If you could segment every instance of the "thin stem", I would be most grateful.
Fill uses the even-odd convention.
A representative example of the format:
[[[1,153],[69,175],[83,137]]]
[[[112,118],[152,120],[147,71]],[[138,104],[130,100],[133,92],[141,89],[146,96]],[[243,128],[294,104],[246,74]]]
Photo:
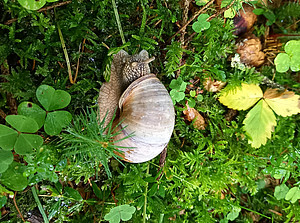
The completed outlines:
[[[146,184],[145,191],[144,197],[145,195],[144,202],[143,217],[143,223],[146,223],[146,217],[147,201],[148,185],[148,181]],[[150,163],[148,163],[147,170],[147,174],[148,176],[149,172]]]
[[[269,217],[260,213],[253,210],[247,208],[239,205],[239,207],[246,210],[254,213],[266,218],[271,219],[271,217]]]
[[[48,218],[45,212],[39,199],[37,193],[36,189],[33,185],[32,189],[31,187],[32,193],[36,202],[38,206],[38,208],[42,216],[45,223],[49,223]]]
[[[63,36],[60,28],[59,23],[57,23],[57,26],[60,39],[62,46],[66,61],[69,75],[69,79],[72,85],[73,84],[74,84],[73,78],[72,77],[72,73],[70,63],[69,57],[67,52]]]
[[[117,8],[115,0],[112,0],[112,1],[114,12],[116,19],[117,24],[119,31],[122,41],[123,45],[124,44],[126,43],[125,38],[123,33],[121,24]]]
[[[15,191],[13,199],[14,204],[20,216],[24,223],[25,222],[26,222],[23,216],[18,207],[15,199],[17,194],[17,191]]]

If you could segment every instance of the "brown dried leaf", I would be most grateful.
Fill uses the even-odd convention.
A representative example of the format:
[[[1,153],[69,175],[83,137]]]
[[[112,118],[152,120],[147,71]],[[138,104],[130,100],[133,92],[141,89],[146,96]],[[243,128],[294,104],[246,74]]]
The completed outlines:
[[[204,130],[207,124],[205,123],[205,119],[203,117],[196,109],[192,108],[189,107],[188,103],[186,103],[187,109],[183,111],[183,112],[185,119],[186,120],[190,122],[194,121],[193,124],[194,127],[199,130]]]
[[[257,15],[253,13],[254,8],[248,5],[243,4],[243,9],[240,9],[236,16],[234,18],[234,23],[235,29],[234,33],[235,35],[239,35],[243,34],[248,31],[252,28],[257,19]]]
[[[205,78],[205,81],[203,83],[205,89],[210,92],[217,92],[221,90],[226,84],[225,82],[214,80],[211,79],[211,77],[207,77],[209,78]]]

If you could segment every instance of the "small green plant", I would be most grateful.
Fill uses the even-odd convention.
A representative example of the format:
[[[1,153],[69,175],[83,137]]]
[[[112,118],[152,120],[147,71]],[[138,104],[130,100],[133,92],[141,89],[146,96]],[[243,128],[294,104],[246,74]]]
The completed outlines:
[[[136,208],[127,204],[123,205],[122,205],[112,208],[108,214],[106,214],[104,218],[105,220],[110,222],[111,223],[118,223],[122,220],[123,221],[127,221],[131,219],[132,218],[132,214],[135,212]]]
[[[72,119],[72,115],[68,112],[59,110],[60,111],[53,111],[64,108],[70,103],[71,99],[70,94],[65,91],[61,90],[56,90],[52,87],[47,85],[41,85],[36,92],[36,96],[39,101],[46,111],[45,111],[37,105],[33,103],[29,102],[25,102],[21,103],[18,107],[18,113],[27,117],[32,118],[38,123],[38,128],[41,128],[44,124],[44,129],[47,134],[52,135],[58,135],[62,130],[65,127],[70,123]]]
[[[270,9],[266,8],[257,8],[253,10],[253,14],[254,13],[257,15],[262,15],[267,19],[269,20],[266,23],[267,26],[271,26],[276,21],[276,17],[274,13]]]
[[[276,67],[276,71],[280,72],[281,73],[287,72],[290,68],[293,72],[296,72],[300,70],[300,40],[291,40],[286,43],[284,47],[285,53],[279,53],[276,57],[274,61]]]
[[[255,105],[249,112],[246,116],[245,120],[243,121],[244,129],[250,137],[249,142],[253,147],[257,148],[261,146],[266,144],[268,138],[271,139],[271,133],[276,125],[276,119],[274,112],[278,115],[285,117],[290,116],[296,114],[300,112],[300,108],[298,107],[299,95],[295,95],[294,92],[282,91],[281,92],[277,89],[267,89],[264,94],[259,86],[254,84],[244,84],[244,82],[240,88],[232,89],[228,91],[228,89],[230,86],[223,90],[220,98],[219,99],[221,103],[233,109],[242,110],[246,110]]]
[[[198,16],[197,21],[193,23],[192,27],[195,32],[199,33],[205,30],[209,29],[210,25],[210,24],[211,23],[206,20],[210,17],[209,16],[208,14],[202,14]]]
[[[185,97],[185,91],[187,84],[187,83],[183,81],[181,77],[172,80],[170,84],[170,88],[172,89],[170,93],[170,95],[172,99],[174,105],[178,102],[182,101]]]

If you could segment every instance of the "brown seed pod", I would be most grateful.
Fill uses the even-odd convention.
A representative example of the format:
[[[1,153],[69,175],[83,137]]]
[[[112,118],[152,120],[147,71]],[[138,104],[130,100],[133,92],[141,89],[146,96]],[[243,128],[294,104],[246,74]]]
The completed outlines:
[[[257,15],[253,13],[254,8],[248,5],[246,5],[244,4],[242,9],[239,10],[239,11],[234,18],[234,26],[235,26],[234,30],[234,34],[237,35],[241,35],[245,33],[250,30],[253,26],[257,19]]]
[[[237,44],[238,48],[236,52],[240,55],[241,61],[243,63],[251,66],[258,67],[262,65],[264,63],[265,55],[261,50],[262,50],[262,46],[260,41],[255,35],[251,35],[251,36],[245,39],[241,42]]]
[[[120,113],[114,121],[114,124],[121,123],[116,127],[116,132],[121,132],[113,138],[118,149],[124,152],[123,158],[126,161],[137,163],[145,162],[152,159],[162,152],[169,141],[173,131],[175,120],[175,114],[172,101],[165,87],[154,74],[150,74],[149,64],[154,58],[149,59],[147,51],[143,50],[138,55],[130,56],[123,50],[114,56],[111,69],[111,77],[110,82],[106,83],[101,87],[98,100],[99,110],[99,115],[101,120],[107,115],[105,122],[105,126],[110,122],[113,116],[115,109],[118,108]]]

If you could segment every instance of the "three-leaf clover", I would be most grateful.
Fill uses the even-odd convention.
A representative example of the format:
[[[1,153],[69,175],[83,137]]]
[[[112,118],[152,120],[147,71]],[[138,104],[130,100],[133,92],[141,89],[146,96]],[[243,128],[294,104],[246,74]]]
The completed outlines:
[[[245,84],[243,83],[241,87],[233,90],[228,91],[225,87],[219,99],[220,102],[230,108],[240,110],[246,110],[255,105],[248,113],[243,123],[244,125],[244,129],[250,138],[248,142],[252,145],[252,147],[258,148],[262,145],[266,144],[268,138],[271,139],[271,133],[276,125],[276,118],[274,112],[278,115],[285,117],[290,116],[296,114],[300,112],[299,101],[300,97],[293,92],[289,91],[280,91],[277,89],[268,89],[263,93],[261,89],[258,85],[252,84]]]
[[[106,214],[104,218],[105,220],[110,222],[111,223],[118,223],[121,221],[119,220],[127,221],[131,219],[132,218],[132,214],[135,212],[136,208],[127,204],[123,205],[122,205],[112,208],[108,214]]]
[[[72,121],[72,116],[69,112],[65,111],[53,111],[56,110],[61,109],[67,106],[70,102],[71,98],[70,94],[65,91],[61,90],[56,90],[52,87],[47,85],[41,85],[36,92],[36,96],[39,101],[46,111],[45,111],[37,105],[33,103],[29,102],[24,102],[19,105],[18,109],[18,113],[32,118],[38,123],[39,128],[44,125],[44,129],[47,134],[52,135],[56,135],[60,133],[64,127],[65,127]]]
[[[208,14],[201,14],[200,16],[199,14],[197,21],[193,23],[192,28],[195,32],[199,33],[204,30],[209,29],[210,25],[210,24],[211,23],[206,20],[210,17],[209,16]]]
[[[284,49],[286,53],[279,53],[276,57],[274,61],[276,67],[276,71],[280,72],[281,73],[285,72],[289,70],[289,67],[292,71],[296,72],[300,70],[300,41],[298,40],[292,40],[288,42],[287,42],[284,48]]]
[[[172,89],[170,93],[170,95],[174,105],[175,105],[176,102],[179,102],[185,98],[185,92],[184,94],[187,84],[187,83],[183,81],[181,77],[177,78],[179,79],[173,79],[170,84],[170,88]]]

